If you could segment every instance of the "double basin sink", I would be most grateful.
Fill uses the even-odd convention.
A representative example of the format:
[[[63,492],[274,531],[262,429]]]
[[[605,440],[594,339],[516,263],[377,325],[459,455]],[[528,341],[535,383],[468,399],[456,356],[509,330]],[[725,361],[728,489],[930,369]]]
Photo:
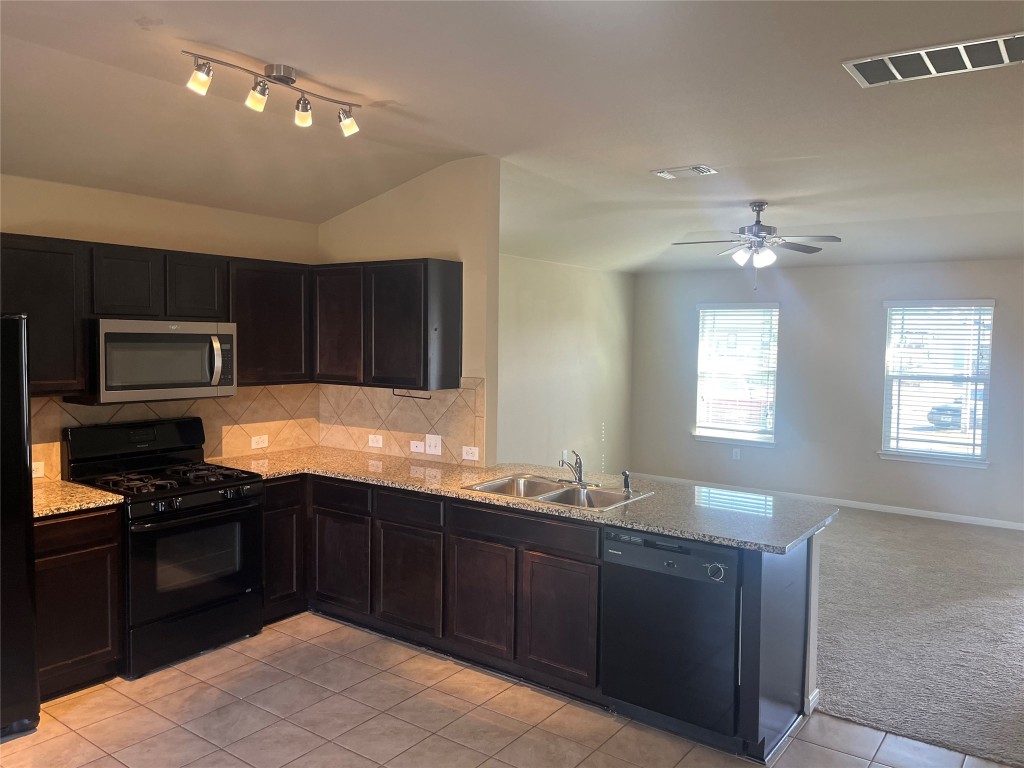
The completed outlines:
[[[643,493],[594,487],[584,487],[567,482],[530,474],[517,474],[465,487],[469,490],[509,497],[525,498],[542,502],[599,511],[607,511],[646,497],[653,495],[653,492]]]

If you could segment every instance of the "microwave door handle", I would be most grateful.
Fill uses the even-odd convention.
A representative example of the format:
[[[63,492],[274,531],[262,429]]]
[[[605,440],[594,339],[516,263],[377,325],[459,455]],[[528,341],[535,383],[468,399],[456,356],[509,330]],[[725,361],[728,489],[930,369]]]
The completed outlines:
[[[218,335],[210,335],[213,354],[213,370],[210,382],[210,386],[215,386],[219,385],[222,373],[223,359],[221,344]]]

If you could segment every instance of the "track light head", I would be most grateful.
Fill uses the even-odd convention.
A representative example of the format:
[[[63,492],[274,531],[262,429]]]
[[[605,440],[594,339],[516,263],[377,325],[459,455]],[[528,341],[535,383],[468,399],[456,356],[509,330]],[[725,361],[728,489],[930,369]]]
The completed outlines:
[[[359,128],[351,112],[351,110],[343,107],[339,111],[338,117],[341,130],[344,136],[348,137],[358,132]]]
[[[197,59],[194,70],[187,84],[187,88],[200,95],[206,95],[213,75],[212,67],[209,62],[204,62],[200,63]]]
[[[312,125],[312,119],[311,104],[304,94],[302,94],[296,104],[295,119],[294,117],[295,124],[301,127],[308,127]]]
[[[265,79],[257,78],[245,101],[245,106],[257,112],[263,112],[265,108],[269,93],[269,85]]]

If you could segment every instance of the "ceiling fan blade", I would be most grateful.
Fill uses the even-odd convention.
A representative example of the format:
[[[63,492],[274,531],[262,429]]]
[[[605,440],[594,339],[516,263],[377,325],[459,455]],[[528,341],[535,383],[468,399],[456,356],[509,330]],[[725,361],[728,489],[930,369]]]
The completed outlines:
[[[840,237],[828,235],[829,236],[781,236],[788,240],[818,242],[842,242]]]
[[[672,243],[672,245],[706,244],[729,243],[743,242],[739,240],[712,240],[710,241],[696,241],[680,242]]]
[[[780,248],[799,252],[807,254],[812,254],[822,251],[821,248],[792,242],[784,241],[771,246],[771,248]]]
[[[744,244],[740,244],[727,249],[718,254],[716,254],[716,258],[722,256],[728,255],[734,252],[739,250],[744,247]]]

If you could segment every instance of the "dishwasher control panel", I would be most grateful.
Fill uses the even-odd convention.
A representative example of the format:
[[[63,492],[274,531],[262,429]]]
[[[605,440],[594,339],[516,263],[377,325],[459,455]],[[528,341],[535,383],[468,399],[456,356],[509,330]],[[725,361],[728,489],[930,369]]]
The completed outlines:
[[[735,586],[739,579],[739,554],[730,548],[643,533],[626,529],[606,528],[602,545],[602,557],[604,562],[653,571],[672,576],[716,584]]]

